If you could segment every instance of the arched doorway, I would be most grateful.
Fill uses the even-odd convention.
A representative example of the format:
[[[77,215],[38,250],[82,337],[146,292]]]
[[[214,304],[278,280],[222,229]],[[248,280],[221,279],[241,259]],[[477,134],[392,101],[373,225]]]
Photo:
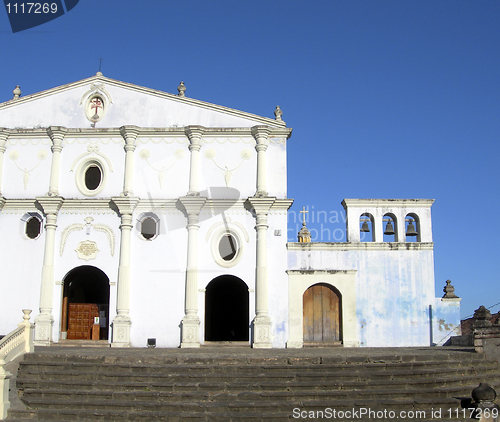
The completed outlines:
[[[206,288],[205,305],[205,341],[249,341],[249,300],[248,285],[236,276],[224,275],[216,278],[211,281]]]
[[[93,266],[81,266],[73,269],[64,277],[64,282],[61,327],[62,338],[73,339],[83,339],[104,340],[108,340],[109,310],[109,280],[105,273]]]
[[[323,283],[319,283],[308,288],[303,295],[303,338],[304,342],[342,342],[341,316],[341,294],[331,286]]]

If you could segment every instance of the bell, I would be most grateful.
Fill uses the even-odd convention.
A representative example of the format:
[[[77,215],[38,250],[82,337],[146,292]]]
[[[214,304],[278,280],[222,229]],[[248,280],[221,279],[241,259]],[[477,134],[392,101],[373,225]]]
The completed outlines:
[[[413,224],[413,220],[411,220],[408,225],[407,228],[406,236],[413,237],[418,235],[417,230],[416,232],[415,227]]]
[[[362,232],[370,232],[370,231],[367,221],[364,221],[360,230]]]
[[[384,235],[394,235],[395,233],[392,223],[392,221],[389,221],[386,226],[384,233]]]

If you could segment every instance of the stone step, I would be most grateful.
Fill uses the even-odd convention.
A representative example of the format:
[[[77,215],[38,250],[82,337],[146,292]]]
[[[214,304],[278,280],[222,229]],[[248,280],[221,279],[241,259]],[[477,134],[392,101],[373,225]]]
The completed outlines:
[[[193,364],[246,365],[264,365],[277,364],[290,365],[345,364],[352,365],[370,363],[415,363],[422,362],[426,364],[445,362],[475,362],[488,359],[481,353],[448,353],[436,350],[436,353],[427,352],[422,354],[395,354],[366,356],[368,355],[335,355],[327,354],[320,356],[307,356],[287,355],[283,353],[267,353],[263,355],[244,354],[240,355],[228,353],[215,354],[219,349],[213,348],[210,353],[202,354],[191,353],[179,354],[161,354],[161,349],[125,349],[123,355],[113,354],[117,349],[109,348],[103,349],[103,353],[87,355],[76,353],[82,349],[70,348],[54,353],[44,353],[45,348],[39,348],[43,351],[25,355],[24,362],[82,362],[136,364],[140,362],[145,365],[164,364],[179,364],[188,365]],[[126,354],[126,350],[132,350],[130,355]],[[190,349],[182,349],[186,351]]]
[[[9,410],[8,422],[18,420],[45,421],[214,421],[297,421],[292,412],[323,412],[327,409],[344,412],[362,408],[380,411],[421,411],[426,413],[412,420],[436,421],[431,412],[441,408],[448,413],[438,420],[469,420],[461,412],[459,397],[470,397],[470,392],[482,381],[496,387],[500,386],[500,367],[497,361],[486,359],[484,355],[448,352],[442,348],[411,354],[405,353],[390,355],[353,350],[337,356],[331,351],[255,351],[233,347],[231,354],[223,347],[212,347],[209,352],[144,349],[116,351],[110,348],[79,354],[77,349],[68,347],[66,354],[59,349],[41,353],[27,354],[19,365],[17,385],[21,400],[29,408]],[[395,420],[384,416],[364,420]]]
[[[108,348],[112,345],[106,340],[71,340],[65,339],[60,341],[56,344],[60,347],[75,347],[80,348],[84,347],[86,348],[91,347]]]
[[[407,399],[424,399],[462,397],[470,393],[474,385],[465,385],[452,387],[426,388],[415,388],[411,385],[407,385],[402,388],[389,387],[377,389],[349,390],[340,389],[336,390],[312,390],[306,391],[302,390],[286,391],[255,391],[211,390],[207,389],[194,391],[172,391],[174,392],[144,390],[126,391],[120,391],[47,389],[24,389],[22,399],[31,406],[40,401],[44,402],[46,406],[51,403],[86,402],[91,404],[98,400],[122,402],[133,408],[138,401],[151,402],[166,402],[170,403],[179,402],[226,402],[269,401],[282,403],[302,401],[319,400],[335,402],[348,399],[355,400],[374,399],[388,397],[394,400]]]
[[[259,401],[253,402],[183,403],[175,403],[168,404],[140,401],[136,402],[133,410],[123,408],[124,403],[103,401],[95,402],[91,405],[86,402],[72,402],[64,403],[41,410],[37,415],[39,419],[52,418],[58,420],[103,420],[107,421],[120,420],[149,420],[165,420],[172,421],[175,414],[187,419],[196,418],[200,420],[214,420],[205,418],[209,415],[220,421],[226,421],[225,415],[231,414],[237,421],[239,416],[252,414],[258,420],[267,420],[271,417],[279,417],[279,420],[289,420],[293,418],[294,412],[324,412],[328,409],[338,412],[357,411],[386,412],[405,413],[420,411],[420,415],[425,415],[420,420],[429,418],[432,412],[436,413],[441,408],[441,415],[454,414],[461,411],[457,400],[449,399],[438,399],[428,400],[424,399],[410,400],[379,399],[361,401],[337,400],[333,406],[331,401],[315,400],[298,403],[277,403]],[[377,418],[363,420],[389,420],[394,418]],[[76,419],[68,419],[69,415],[74,415]],[[157,419],[161,415],[167,419]]]
[[[341,409],[335,409],[330,407],[317,410],[300,408],[296,408],[290,412],[272,412],[263,414],[259,412],[227,412],[216,414],[204,413],[206,414],[183,412],[134,412],[120,411],[98,412],[90,410],[80,410],[76,411],[64,410],[54,415],[51,410],[39,410],[39,419],[28,411],[17,411],[14,415],[15,419],[9,418],[3,422],[11,422],[21,420],[28,420],[32,422],[92,422],[119,422],[123,421],[138,422],[164,421],[169,422],[286,422],[292,420],[332,420],[333,409],[336,416]],[[460,412],[456,418],[457,414],[453,411],[450,419],[445,416],[450,416],[448,408],[443,408],[442,417],[435,416],[439,410],[435,408],[424,413],[415,413],[423,411],[408,409],[402,414],[400,420],[415,420],[419,422],[458,422],[472,422],[474,419],[464,418]],[[376,422],[393,422],[396,418],[377,418]],[[359,417],[354,420],[366,421],[371,419]],[[306,418],[299,419],[301,415],[300,411],[305,413]],[[339,418],[336,420],[348,420]],[[312,419],[319,414],[318,418]],[[353,409],[344,409],[348,411]]]
[[[360,381],[406,380],[410,377],[414,380],[419,379],[452,378],[470,376],[494,377],[499,373],[499,368],[486,368],[482,369],[476,368],[437,368],[433,370],[421,369],[413,371],[409,370],[398,370],[370,372],[364,371],[339,372],[326,370],[321,372],[304,370],[296,371],[274,371],[268,372],[259,368],[253,373],[249,373],[234,371],[222,372],[224,371],[211,372],[209,368],[201,368],[197,371],[187,370],[181,374],[158,372],[139,372],[117,371],[109,372],[105,370],[83,371],[77,367],[72,370],[58,371],[43,370],[39,372],[34,369],[26,370],[21,366],[18,373],[19,383],[24,382],[28,378],[32,380],[44,380],[44,379],[105,382],[121,382],[125,381],[132,382],[154,383],[213,382],[230,382],[235,377],[248,383],[268,381],[287,383],[294,381],[309,382],[323,382],[330,381],[334,378],[341,383]]]
[[[242,372],[249,371],[254,371],[259,368],[268,372],[275,371],[282,371],[287,368],[294,371],[299,370],[299,366],[307,366],[308,371],[323,371],[327,369],[331,371],[350,371],[362,369],[364,371],[378,371],[386,369],[416,369],[420,368],[431,369],[442,367],[452,367],[456,368],[467,367],[499,367],[498,362],[494,360],[479,359],[463,360],[448,360],[444,366],[442,361],[396,362],[376,362],[352,364],[344,363],[306,363],[293,361],[284,364],[280,361],[259,360],[255,362],[231,360],[228,364],[225,359],[218,360],[214,359],[205,362],[198,359],[194,363],[186,362],[173,362],[168,359],[162,361],[144,362],[141,358],[141,363],[137,363],[137,359],[131,360],[110,362],[92,359],[81,358],[69,361],[63,356],[55,360],[44,357],[34,358],[28,355],[21,363],[21,367],[29,369],[31,367],[42,370],[50,370],[55,368],[72,370],[76,368],[81,371],[90,370],[97,365],[101,368],[106,368],[110,371],[115,370],[119,371],[136,372],[146,369],[176,373],[194,370],[200,370],[214,372],[221,370],[225,372],[234,371]]]
[[[268,378],[250,382],[243,377],[239,377],[238,380],[227,380],[223,382],[170,382],[166,383],[152,382],[132,382],[128,381],[116,382],[101,381],[97,383],[93,380],[62,380],[18,378],[17,385],[19,389],[24,390],[37,388],[42,389],[88,390],[109,391],[163,391],[167,392],[174,391],[193,391],[203,389],[214,391],[304,391],[325,389],[332,390],[342,389],[347,390],[384,389],[389,387],[404,388],[410,383],[406,379],[368,381],[342,381],[338,379],[317,382],[305,381],[298,381],[290,378],[286,383],[279,379],[275,381]],[[411,385],[418,388],[470,386],[483,381],[488,383],[495,388],[500,387],[500,372],[490,374],[486,377],[479,378],[475,375],[464,376],[456,378],[432,378],[411,380]]]

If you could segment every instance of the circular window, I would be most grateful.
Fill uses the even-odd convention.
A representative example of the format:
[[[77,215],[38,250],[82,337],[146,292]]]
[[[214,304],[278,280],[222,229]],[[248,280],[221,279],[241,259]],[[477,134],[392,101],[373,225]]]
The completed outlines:
[[[238,249],[237,241],[232,235],[228,233],[229,234],[224,234],[221,238],[219,242],[219,253],[222,259],[227,262],[232,261],[235,257],[237,253]]]
[[[41,221],[36,217],[31,217],[26,223],[25,231],[26,235],[29,239],[34,239],[38,238],[41,233]]]
[[[94,191],[95,190],[100,186],[102,178],[102,174],[100,168],[94,165],[90,165],[85,172],[85,186],[86,186],[88,190]]]
[[[226,268],[232,267],[238,264],[242,258],[244,250],[244,245],[241,240],[241,235],[235,230],[224,228],[222,228],[213,234],[211,241],[211,251],[214,261],[220,266]]]
[[[94,157],[80,163],[75,174],[75,178],[76,184],[81,193],[86,196],[94,196],[100,193],[104,189],[106,180],[106,174],[104,164],[98,159]]]

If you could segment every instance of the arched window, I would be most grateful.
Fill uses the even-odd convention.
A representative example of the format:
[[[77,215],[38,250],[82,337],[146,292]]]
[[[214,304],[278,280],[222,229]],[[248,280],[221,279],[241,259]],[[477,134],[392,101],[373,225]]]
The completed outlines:
[[[136,226],[139,232],[142,239],[147,240],[154,240],[158,236],[159,232],[159,218],[155,214],[151,213],[143,213],[138,219],[138,225]]]
[[[406,242],[420,242],[421,237],[420,228],[420,223],[418,215],[412,213],[408,213],[405,218],[405,236]]]
[[[384,231],[383,234],[383,238],[384,242],[396,242],[398,238],[397,233],[397,221],[395,215],[390,213],[388,213],[383,216],[383,222],[384,226],[383,227]]]
[[[360,217],[360,242],[374,242],[374,231],[373,229],[374,225],[374,221],[373,216],[369,213],[363,213]]]
[[[41,232],[41,226],[42,228],[41,220],[36,216],[31,216],[26,222],[25,228],[25,232],[26,236],[30,239],[36,239],[40,236]]]

